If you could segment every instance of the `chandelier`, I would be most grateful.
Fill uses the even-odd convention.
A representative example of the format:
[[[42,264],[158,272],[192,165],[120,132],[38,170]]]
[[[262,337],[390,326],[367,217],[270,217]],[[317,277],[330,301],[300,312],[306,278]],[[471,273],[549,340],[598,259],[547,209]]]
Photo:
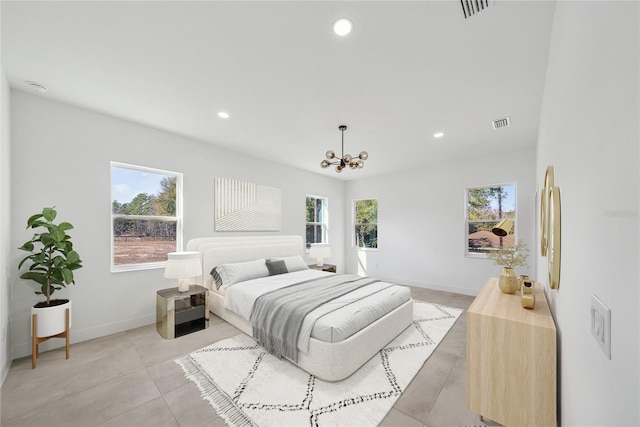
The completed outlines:
[[[326,152],[326,159],[321,162],[321,167],[326,168],[332,165],[336,165],[336,172],[340,173],[348,166],[352,169],[358,169],[363,168],[364,162],[368,157],[368,153],[365,151],[361,151],[357,157],[355,158],[348,154],[344,154],[344,132],[348,127],[345,125],[340,125],[339,129],[342,133],[342,154],[341,158],[337,158],[335,153],[332,149]]]

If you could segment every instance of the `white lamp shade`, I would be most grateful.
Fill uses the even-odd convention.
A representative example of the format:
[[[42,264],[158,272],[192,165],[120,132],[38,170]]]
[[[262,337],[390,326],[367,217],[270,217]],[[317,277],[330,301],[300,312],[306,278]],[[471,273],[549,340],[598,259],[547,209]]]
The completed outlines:
[[[165,278],[181,279],[199,276],[202,274],[202,268],[198,252],[173,252],[168,254],[168,260],[166,263],[164,275]]]
[[[328,244],[312,244],[309,253],[309,257],[312,258],[327,258],[331,256],[331,252],[330,247]]]
[[[317,266],[323,266],[323,262],[324,258],[331,257],[331,252],[329,244],[312,244],[309,251],[309,258],[317,258]]]

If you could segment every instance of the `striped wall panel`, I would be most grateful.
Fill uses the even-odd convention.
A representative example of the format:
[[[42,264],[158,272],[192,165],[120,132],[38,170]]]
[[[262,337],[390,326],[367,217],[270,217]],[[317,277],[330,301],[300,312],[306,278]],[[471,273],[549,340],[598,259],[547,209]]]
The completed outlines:
[[[215,178],[214,191],[214,223],[215,231],[280,231],[281,225],[281,190],[276,188],[224,178]]]

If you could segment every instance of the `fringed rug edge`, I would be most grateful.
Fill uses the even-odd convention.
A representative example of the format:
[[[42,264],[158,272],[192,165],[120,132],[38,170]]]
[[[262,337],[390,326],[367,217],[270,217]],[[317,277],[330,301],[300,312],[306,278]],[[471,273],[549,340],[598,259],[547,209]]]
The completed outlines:
[[[229,425],[233,427],[255,427],[258,425],[250,418],[234,403],[232,398],[220,388],[190,356],[186,355],[174,361],[182,368],[186,378],[196,384],[201,393],[202,398],[209,402],[215,410],[218,415]]]

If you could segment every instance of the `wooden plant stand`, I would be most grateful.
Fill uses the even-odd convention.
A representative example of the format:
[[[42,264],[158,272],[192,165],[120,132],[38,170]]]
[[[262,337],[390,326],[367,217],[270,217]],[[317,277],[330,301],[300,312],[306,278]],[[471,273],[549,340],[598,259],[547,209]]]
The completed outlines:
[[[58,334],[46,337],[37,337],[37,314],[32,314],[32,369],[36,369],[36,362],[38,355],[38,348],[39,344],[48,340],[51,338],[66,338],[66,359],[69,359],[70,351],[70,338],[69,334],[70,314],[70,310],[68,307],[65,311],[65,331]]]

